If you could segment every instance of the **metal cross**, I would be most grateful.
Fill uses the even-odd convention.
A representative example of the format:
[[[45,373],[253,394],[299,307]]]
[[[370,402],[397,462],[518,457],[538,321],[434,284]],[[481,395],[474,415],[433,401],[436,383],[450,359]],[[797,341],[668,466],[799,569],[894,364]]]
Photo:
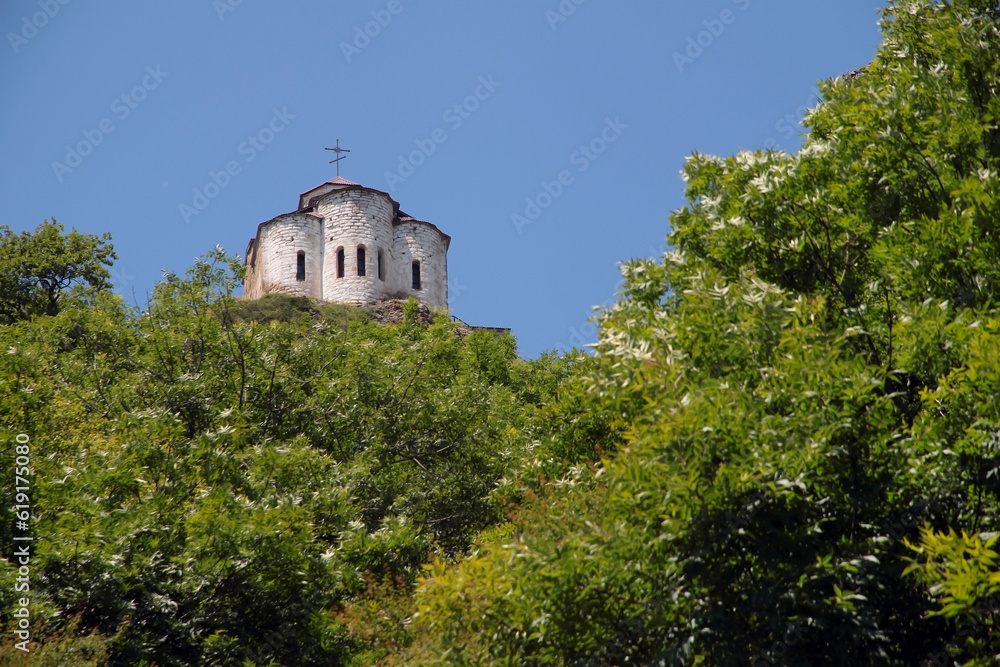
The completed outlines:
[[[348,149],[344,149],[339,146],[339,140],[338,138],[336,144],[334,148],[326,148],[325,150],[333,151],[338,155],[335,159],[330,161],[330,163],[335,163],[337,166],[337,175],[339,178],[339,161],[346,158],[346,156],[342,156],[341,153],[345,153],[352,152]]]

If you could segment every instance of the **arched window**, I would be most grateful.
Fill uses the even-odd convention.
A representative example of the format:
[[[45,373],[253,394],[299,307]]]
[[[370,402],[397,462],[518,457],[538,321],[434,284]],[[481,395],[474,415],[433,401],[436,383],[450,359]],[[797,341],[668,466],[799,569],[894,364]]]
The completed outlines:
[[[304,251],[298,251],[297,256],[297,268],[296,279],[300,281],[305,280],[306,274],[306,268],[305,255]]]
[[[382,249],[378,249],[377,254],[377,270],[378,280],[385,281],[385,276],[383,260],[383,253]]]
[[[357,276],[366,276],[366,261],[365,250],[364,246],[359,246],[357,250]]]
[[[345,274],[345,253],[343,248],[339,248],[337,251],[337,265],[336,274],[337,278],[343,278]]]
[[[421,283],[420,262],[415,260],[412,264],[412,289],[417,290],[421,289]]]

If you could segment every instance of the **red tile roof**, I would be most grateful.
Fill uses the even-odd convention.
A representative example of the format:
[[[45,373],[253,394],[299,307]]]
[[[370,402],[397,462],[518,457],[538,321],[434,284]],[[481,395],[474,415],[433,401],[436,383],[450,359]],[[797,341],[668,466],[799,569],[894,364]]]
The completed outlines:
[[[336,176],[336,177],[325,182],[331,184],[346,185],[361,185],[351,181],[340,176]]]

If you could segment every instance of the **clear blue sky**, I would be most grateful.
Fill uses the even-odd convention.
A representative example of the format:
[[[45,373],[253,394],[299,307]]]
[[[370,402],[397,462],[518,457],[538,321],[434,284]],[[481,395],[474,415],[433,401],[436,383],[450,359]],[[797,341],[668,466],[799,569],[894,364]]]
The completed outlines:
[[[800,145],[798,120],[815,99],[816,82],[867,64],[876,50],[880,3],[873,0],[713,0],[694,2],[579,0],[510,0],[499,2],[384,0],[158,0],[4,0],[0,5],[0,206],[0,223],[21,232],[50,217],[86,233],[111,232],[120,258],[115,267],[116,289],[141,305],[164,269],[180,272],[217,243],[241,256],[258,223],[296,208],[298,195],[336,174],[324,148],[338,140],[353,152],[340,164],[343,177],[390,192],[408,214],[434,223],[453,238],[449,255],[452,312],[471,324],[512,327],[524,357],[595,340],[590,308],[613,301],[620,260],[663,253],[669,213],[685,204],[679,170],[692,151],[722,154],[769,145],[792,150]],[[194,198],[231,161],[239,172],[203,202]],[[208,204],[186,220],[180,205]]]

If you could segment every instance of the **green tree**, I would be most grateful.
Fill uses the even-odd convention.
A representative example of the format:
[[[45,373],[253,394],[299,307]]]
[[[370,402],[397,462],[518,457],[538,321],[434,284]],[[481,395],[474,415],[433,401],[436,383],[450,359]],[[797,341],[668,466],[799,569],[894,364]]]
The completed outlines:
[[[949,653],[940,655],[943,660],[955,658],[965,659],[962,667],[984,667],[995,664],[1000,654],[1000,572],[997,553],[993,548],[998,538],[996,532],[986,540],[977,535],[956,534],[952,530],[946,534],[923,530],[918,545],[908,545],[918,555],[907,569],[906,573],[915,575],[927,585],[943,607],[930,613],[954,620],[957,629],[955,642],[949,648]]]
[[[54,315],[58,312],[60,301],[71,287],[85,284],[97,290],[110,288],[108,267],[117,259],[108,233],[100,236],[79,233],[74,229],[68,234],[64,234],[64,226],[54,220],[44,222],[33,231],[16,234],[8,227],[0,226],[0,324],[7,324],[39,314]]]
[[[990,644],[966,645],[956,625],[936,614],[938,591],[903,573],[920,525],[985,537],[997,531],[1000,514],[1000,417],[996,405],[1000,360],[1000,226],[1000,26],[996,2],[907,0],[890,4],[881,23],[884,41],[861,77],[822,83],[823,99],[806,119],[810,132],[799,152],[744,152],[725,158],[694,154],[683,169],[689,205],[671,215],[670,251],[662,261],[638,260],[623,264],[624,288],[617,302],[601,315],[595,367],[590,374],[592,410],[616,415],[627,426],[627,446],[597,469],[558,479],[524,511],[510,540],[486,546],[449,567],[446,561],[434,563],[416,599],[415,637],[405,664],[576,665],[664,664],[669,665],[926,665],[951,654],[982,661],[993,660]]]
[[[402,646],[408,641],[405,619],[411,587],[432,552],[447,557],[467,550],[480,532],[504,522],[511,474],[531,450],[539,413],[556,391],[562,372],[554,359],[519,361],[512,338],[466,332],[444,317],[387,327],[370,322],[356,309],[331,308],[277,295],[262,303],[245,303],[232,296],[242,276],[239,262],[216,247],[182,275],[166,274],[145,310],[128,307],[107,290],[85,300],[71,300],[52,317],[37,317],[0,328],[0,442],[11,442],[19,431],[31,435],[34,472],[32,496],[36,550],[32,557],[32,608],[54,652],[85,645],[106,648],[111,665],[162,665],[370,664],[388,655],[387,633]],[[15,566],[0,558],[0,621],[10,621]],[[10,542],[12,489],[0,487],[0,539]],[[359,610],[384,608],[386,601],[398,612],[389,622]],[[0,462],[13,468],[13,451],[2,449]],[[79,626],[63,626],[73,616]]]

